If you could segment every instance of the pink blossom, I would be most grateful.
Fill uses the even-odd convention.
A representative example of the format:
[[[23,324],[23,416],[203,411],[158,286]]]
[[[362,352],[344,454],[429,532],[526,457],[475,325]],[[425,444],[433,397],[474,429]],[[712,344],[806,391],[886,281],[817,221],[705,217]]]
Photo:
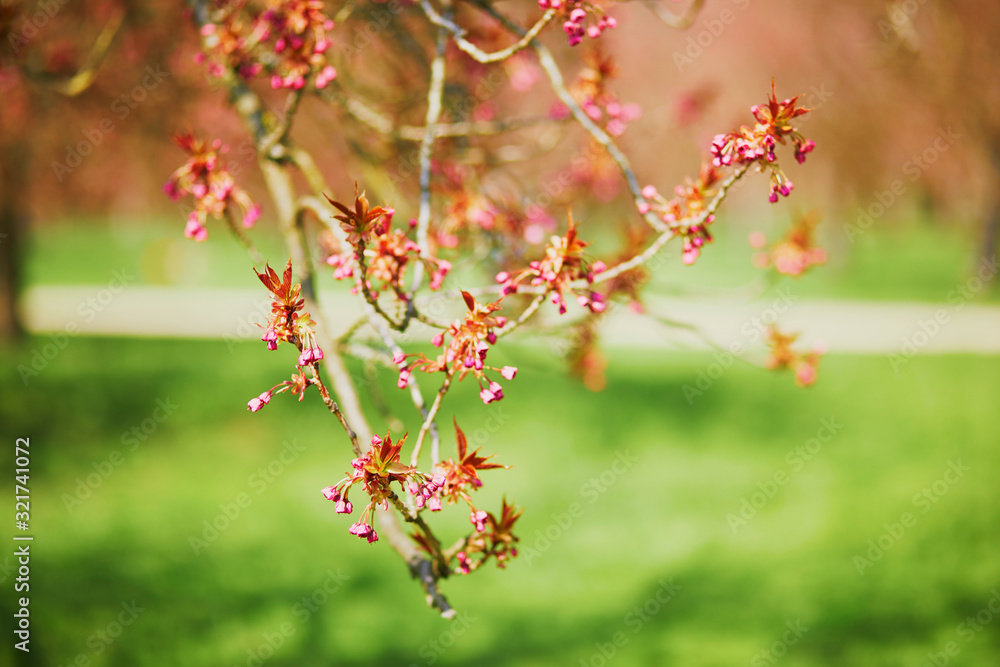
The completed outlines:
[[[340,500],[340,494],[335,486],[328,486],[321,491],[325,498],[328,500],[336,502]]]
[[[245,228],[251,228],[260,216],[263,208],[259,205],[254,205],[245,211],[242,223]]]
[[[335,68],[329,65],[328,65],[317,75],[316,82],[316,89],[323,89],[329,82],[336,78],[337,74]],[[319,42],[317,45],[317,52],[321,52]],[[329,45],[329,42],[325,42],[326,45]]]
[[[270,401],[271,395],[269,391],[265,391],[258,396],[252,399],[248,403],[248,408],[252,412],[257,412]]]

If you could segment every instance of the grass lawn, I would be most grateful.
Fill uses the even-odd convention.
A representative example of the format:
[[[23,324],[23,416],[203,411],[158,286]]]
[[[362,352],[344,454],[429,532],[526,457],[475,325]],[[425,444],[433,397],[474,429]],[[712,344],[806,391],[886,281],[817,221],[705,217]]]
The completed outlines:
[[[133,284],[186,286],[258,288],[244,250],[233,238],[217,228],[208,243],[198,244],[182,237],[182,220],[121,221],[99,219],[50,224],[35,229],[29,240],[26,279],[28,285],[59,284],[106,284],[117,269],[134,278]],[[948,294],[979,268],[975,244],[967,231],[916,221],[873,229],[849,242],[840,222],[830,219],[819,226],[820,241],[831,255],[828,264],[793,282],[798,297],[875,300],[946,301]],[[748,229],[764,229],[772,242],[781,236],[791,220],[786,213],[770,221],[755,222],[727,215],[716,224],[716,240],[691,268],[681,265],[677,244],[669,244],[670,260],[654,274],[652,291],[675,294],[730,294],[729,290],[741,290],[762,274],[751,262],[753,252],[747,241]],[[271,264],[282,264],[288,255],[275,231],[264,225],[251,233]],[[1000,289],[981,293],[976,297],[1000,302]],[[456,266],[456,275],[476,268]],[[473,282],[489,282],[487,276]]]
[[[469,436],[513,470],[484,472],[483,507],[498,507],[501,490],[527,510],[520,523],[522,553],[505,572],[491,568],[443,583],[460,618],[450,624],[429,611],[398,558],[384,543],[370,546],[347,533],[348,524],[318,492],[349,467],[349,445],[312,393],[303,404],[281,396],[256,415],[244,409],[247,400],[286,375],[293,361],[287,350],[269,354],[259,345],[76,338],[26,387],[18,379],[17,366],[47,342],[43,336],[1,356],[6,378],[0,401],[10,471],[15,437],[31,437],[32,551],[31,572],[32,658],[41,665],[619,665],[920,667],[945,650],[960,651],[948,664],[993,666],[1000,662],[1000,621],[987,605],[1000,599],[1000,470],[998,396],[1000,357],[917,357],[895,375],[883,357],[831,356],[824,360],[817,386],[798,390],[790,378],[735,364],[690,404],[683,393],[712,362],[711,354],[670,353],[652,358],[614,352],[604,393],[588,393],[536,347],[496,349],[522,368],[502,403],[484,409],[470,386],[460,385],[443,413],[446,422],[454,412]],[[380,378],[389,406],[412,433],[418,427],[389,376]],[[445,537],[457,537],[468,519],[457,511],[443,518]],[[0,578],[11,587],[13,556],[0,555]],[[12,475],[3,476],[0,493],[12,496]],[[2,613],[10,618],[13,597],[4,594]],[[206,534],[205,521],[229,527]],[[8,639],[0,656],[14,652]]]

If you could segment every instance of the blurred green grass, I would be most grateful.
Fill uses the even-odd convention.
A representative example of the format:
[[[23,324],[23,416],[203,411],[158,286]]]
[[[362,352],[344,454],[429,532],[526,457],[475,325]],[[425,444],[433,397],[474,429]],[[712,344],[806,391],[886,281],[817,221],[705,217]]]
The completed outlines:
[[[183,237],[181,220],[134,221],[113,219],[75,220],[52,222],[35,229],[29,240],[25,278],[27,285],[107,283],[116,269],[135,276],[134,284],[169,285],[188,287],[256,287],[244,249],[222,229],[216,229],[209,243],[197,244]],[[819,226],[819,241],[830,253],[829,263],[795,280],[796,294],[803,298],[930,301],[942,302],[979,267],[975,243],[966,229],[939,225],[915,217],[892,225],[887,224],[858,235],[850,244],[838,220],[826,220]],[[771,219],[749,220],[732,215],[717,222],[717,238],[692,267],[683,266],[677,256],[678,248],[672,243],[664,253],[674,255],[653,277],[653,289],[665,293],[697,295],[745,288],[762,274],[752,263],[753,251],[747,240],[749,229],[763,229],[771,242],[781,237],[791,221],[787,213]],[[278,235],[265,225],[250,233],[272,265],[283,263],[288,256]],[[618,243],[599,227],[592,227],[589,232],[596,240],[607,234],[607,248],[616,248]],[[984,290],[977,298],[1000,301],[1000,290]],[[476,270],[476,266],[457,266],[454,275]],[[474,282],[490,281],[488,276]]]
[[[266,353],[261,345],[77,338],[24,387],[15,369],[48,340],[42,336],[4,354],[0,413],[8,438],[31,436],[33,658],[44,665],[69,665],[81,654],[95,665],[247,665],[290,627],[266,665],[599,665],[621,631],[611,665],[772,665],[760,652],[780,641],[789,621],[809,628],[780,665],[920,666],[952,640],[962,649],[956,665],[996,665],[1000,659],[1000,618],[965,643],[955,626],[983,609],[1000,584],[1000,562],[996,557],[1000,511],[997,396],[1000,359],[967,356],[916,357],[896,375],[883,357],[829,356],[816,386],[798,390],[790,379],[737,363],[689,406],[683,392],[713,360],[710,354],[614,352],[604,393],[588,393],[539,347],[496,349],[522,368],[501,404],[485,409],[469,387],[460,385],[444,411],[445,423],[454,411],[467,434],[513,470],[486,472],[481,504],[494,509],[502,491],[527,510],[520,524],[522,553],[505,572],[492,567],[442,584],[461,617],[452,625],[434,615],[388,545],[370,546],[347,534],[348,519],[335,515],[318,490],[340,478],[349,464],[348,443],[313,394],[302,404],[283,395],[258,414],[247,413],[245,402],[292,370],[289,352]],[[906,511],[917,521],[861,576],[854,561]],[[735,533],[727,518],[780,470],[790,479]],[[189,541],[242,494],[251,501],[197,556]],[[117,449],[125,459],[70,513],[64,500]],[[913,496],[943,478],[953,460],[972,468],[923,513]],[[787,455],[817,436],[824,418],[844,427],[797,471]],[[415,431],[405,398],[388,375],[378,378],[391,410]],[[144,611],[108,646],[99,637],[133,599]],[[178,407],[131,451],[130,429],[150,427],[157,399]],[[313,614],[295,606],[321,589],[332,573],[344,581]],[[681,589],[663,606],[648,602],[670,581]],[[456,512],[443,520],[453,538],[469,524]],[[282,462],[283,441],[293,440],[305,450]],[[612,465],[626,451],[637,461],[620,475]],[[605,491],[585,485],[604,474]],[[634,608],[658,609],[640,622]],[[4,478],[0,492],[11,496],[12,479]],[[272,482],[258,482],[270,465]]]

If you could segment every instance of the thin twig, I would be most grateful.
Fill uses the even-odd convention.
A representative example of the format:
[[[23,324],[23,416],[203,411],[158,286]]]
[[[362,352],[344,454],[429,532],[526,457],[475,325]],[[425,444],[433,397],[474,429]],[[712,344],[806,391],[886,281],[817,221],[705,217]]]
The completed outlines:
[[[447,392],[451,384],[452,379],[457,368],[457,361],[448,370],[444,381],[436,394],[435,399],[421,427],[411,458],[411,466],[417,466],[421,448],[424,438],[429,430],[440,407],[443,397]],[[432,445],[432,464],[436,463],[439,459],[439,452],[433,450]]]
[[[498,338],[509,334],[527,321],[538,309],[544,301],[546,296],[547,292],[542,292],[537,294],[530,304],[521,314],[518,318],[499,331]]]
[[[378,332],[384,343],[394,357],[398,354],[402,355],[404,350],[396,343],[380,318],[375,317],[375,313],[368,311],[368,320]],[[426,423],[429,416],[425,403],[416,378],[411,375],[408,384],[412,401]],[[430,431],[432,442],[432,453],[437,453],[439,446],[439,433],[435,422],[430,420]],[[410,465],[417,465],[413,461]]]
[[[451,33],[458,48],[480,63],[487,64],[504,60],[527,47],[555,16],[558,10],[548,9],[538,21],[527,31],[520,30],[521,39],[514,44],[502,50],[491,53],[485,52],[464,38],[466,31],[448,18],[438,13],[433,7],[428,0],[420,0],[420,6],[430,21]]]
[[[567,88],[561,72],[550,51],[535,38],[528,43],[538,56],[539,63],[549,79],[552,88],[558,98],[570,111],[575,120],[587,131],[596,142],[603,146],[615,162],[624,176],[631,194],[637,207],[645,201],[637,178],[627,157],[608,134],[593,122]],[[502,23],[507,29],[516,34],[525,36],[524,30],[483,0],[471,0],[479,7]],[[663,231],[668,227],[654,214],[650,212],[641,216],[657,231]]]
[[[256,246],[246,233],[237,224],[229,207],[225,208],[225,218],[228,226],[232,233],[245,248],[253,263],[257,266],[259,266],[265,263],[265,259]]]
[[[431,79],[428,94],[424,136],[419,147],[419,174],[420,202],[416,235],[417,244],[423,257],[429,256],[428,231],[431,217],[430,184],[431,161],[435,136],[435,127],[439,120],[442,107],[445,76],[445,48],[447,44],[447,31],[442,27],[438,32],[436,50],[436,54],[431,67]],[[417,263],[414,274],[407,315],[407,320],[412,316],[414,308],[414,295],[423,282],[425,271],[422,263]]]

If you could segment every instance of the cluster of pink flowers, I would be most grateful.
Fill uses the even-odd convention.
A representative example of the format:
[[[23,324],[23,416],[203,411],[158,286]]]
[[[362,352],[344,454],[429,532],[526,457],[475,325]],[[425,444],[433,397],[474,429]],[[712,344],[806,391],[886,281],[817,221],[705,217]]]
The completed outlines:
[[[457,565],[455,570],[462,574],[467,574],[484,564],[490,557],[496,558],[498,567],[503,568],[509,558],[518,555],[514,545],[519,539],[512,534],[513,527],[522,512],[504,499],[499,518],[489,512],[477,508],[469,494],[483,486],[478,472],[507,467],[490,461],[491,456],[481,456],[478,449],[469,452],[467,438],[456,422],[455,427],[458,459],[450,457],[435,464],[433,476],[424,475],[424,484],[413,479],[409,484],[409,490],[418,509],[427,508],[434,512],[440,510],[442,502],[452,504],[461,501],[466,503],[470,510],[469,519],[475,531],[463,541],[462,547],[456,555]],[[418,531],[413,538],[426,549],[430,551],[428,542]],[[475,561],[472,556],[480,556]]]
[[[425,480],[425,475],[415,469],[400,462],[400,453],[406,440],[406,435],[394,444],[388,432],[385,437],[373,436],[368,451],[352,460],[352,470],[348,472],[344,478],[335,484],[321,490],[324,497],[335,503],[336,513],[349,514],[353,513],[353,505],[348,497],[351,488],[358,483],[370,499],[359,520],[350,526],[349,533],[374,544],[379,538],[373,526],[373,514],[376,507],[388,508],[388,500],[391,494],[390,484],[395,481],[402,486],[409,481],[419,482]]]
[[[817,214],[802,216],[788,231],[783,239],[779,241],[769,250],[756,253],[753,260],[760,269],[772,266],[782,275],[799,276],[813,266],[824,264],[827,260],[827,251],[815,245],[814,230],[820,219]],[[762,232],[753,232],[750,237],[750,242],[753,247],[763,249],[766,244],[766,238]]]
[[[379,220],[365,237],[363,245],[358,235],[358,246],[343,251],[335,241],[331,243],[330,253],[325,262],[334,269],[333,277],[338,280],[359,277],[359,253],[363,253],[368,272],[366,288],[377,297],[379,290],[389,289],[404,297],[404,278],[408,265],[414,260],[422,262],[430,278],[429,285],[432,290],[439,290],[452,267],[447,260],[424,256],[419,246],[406,235],[416,225],[412,220],[407,231],[391,228],[394,210],[387,207]],[[371,284],[374,279],[381,282],[377,289]],[[358,291],[356,286],[352,291]]]
[[[796,384],[801,387],[809,386],[816,381],[820,359],[824,352],[822,347],[817,346],[812,352],[800,353],[792,349],[792,344],[798,339],[798,334],[784,334],[774,327],[769,329],[768,344],[770,355],[765,364],[769,370],[789,369],[793,371]]]
[[[407,387],[413,371],[418,369],[428,373],[441,372],[456,374],[461,381],[469,372],[476,377],[480,387],[480,398],[486,404],[501,400],[504,396],[503,389],[499,382],[492,380],[486,375],[486,371],[495,371],[507,380],[514,380],[518,368],[510,366],[498,367],[486,365],[486,358],[489,348],[498,341],[494,328],[502,328],[508,321],[504,316],[492,316],[494,312],[500,309],[500,303],[478,304],[469,293],[461,292],[470,312],[462,319],[455,321],[445,330],[435,335],[431,341],[434,347],[444,348],[446,336],[452,337],[449,344],[437,358],[432,360],[421,353],[405,354],[397,353],[392,361],[400,368],[397,385],[401,389]]]
[[[617,21],[595,5],[581,0],[538,0],[541,9],[553,9],[558,11],[566,17],[562,28],[567,35],[569,46],[575,46],[581,43],[584,36],[597,39],[605,30],[617,27]],[[592,21],[588,27],[583,24],[591,12],[597,17],[596,22]]]
[[[302,89],[310,75],[315,73],[315,87],[323,88],[336,77],[336,70],[327,62],[326,53],[332,45],[328,35],[335,25],[325,14],[323,0],[269,0],[263,8],[248,9],[245,2],[228,1],[222,2],[214,23],[205,24],[201,30],[207,49],[213,58],[208,71],[217,76],[222,76],[227,68],[231,68],[245,78],[256,76],[266,67],[271,73],[272,88]]]
[[[653,185],[646,185],[641,192],[644,199],[638,206],[640,213],[644,215],[652,211],[656,212],[664,222],[670,226],[676,236],[683,238],[682,261],[688,265],[693,264],[699,256],[703,246],[714,239],[708,228],[714,220],[714,214],[705,215],[709,202],[716,192],[715,187],[720,179],[719,171],[713,166],[703,165],[696,180],[686,178],[684,185],[675,187],[675,197],[668,200],[661,195]]]
[[[615,95],[609,93],[605,93],[598,97],[585,99],[581,102],[581,106],[586,114],[594,121],[603,124],[608,134],[614,137],[621,136],[625,131],[627,124],[641,117],[643,111],[639,105],[632,103],[621,103]]]
[[[238,207],[243,226],[250,229],[261,214],[261,207],[253,203],[248,194],[236,185],[232,176],[219,156],[229,149],[219,140],[208,142],[188,134],[174,136],[174,142],[190,156],[183,166],[176,170],[164,186],[164,190],[172,200],[177,201],[183,196],[192,195],[194,209],[189,215],[184,236],[200,242],[207,239],[208,231],[205,225],[209,216],[220,220],[232,206]]]
[[[714,167],[726,167],[734,165],[747,165],[756,163],[759,171],[768,170],[770,174],[769,202],[778,202],[779,195],[788,197],[794,186],[778,164],[775,149],[777,144],[784,144],[790,139],[794,145],[794,154],[797,161],[803,164],[807,154],[815,148],[815,143],[804,138],[792,124],[792,120],[811,111],[798,105],[798,96],[778,102],[772,80],[772,91],[767,104],[753,106],[751,110],[757,122],[753,128],[745,125],[729,133],[716,135],[712,142],[711,149]]]
[[[270,351],[276,350],[279,342],[291,343],[299,349],[296,372],[291,379],[280,383],[268,391],[249,401],[248,408],[255,413],[269,402],[273,395],[289,390],[294,395],[298,394],[301,401],[308,386],[316,381],[305,374],[304,369],[309,366],[315,372],[317,363],[325,357],[323,351],[317,344],[313,328],[315,324],[310,315],[302,310],[305,302],[301,295],[301,284],[292,285],[292,269],[290,259],[281,277],[267,264],[263,273],[255,272],[272,297],[271,309],[261,339]]]
[[[578,238],[575,222],[570,215],[567,233],[563,236],[552,236],[548,245],[543,259],[530,262],[527,268],[513,273],[506,271],[497,274],[496,279],[503,287],[503,295],[516,294],[520,283],[526,280],[533,286],[544,286],[553,304],[557,306],[560,314],[565,314],[567,310],[564,293],[568,291],[576,292],[578,304],[595,313],[603,312],[607,306],[602,294],[592,290],[581,290],[570,286],[573,281],[583,279],[588,283],[593,283],[595,276],[607,269],[604,262],[599,260],[591,263],[584,256],[583,250],[590,244]]]

